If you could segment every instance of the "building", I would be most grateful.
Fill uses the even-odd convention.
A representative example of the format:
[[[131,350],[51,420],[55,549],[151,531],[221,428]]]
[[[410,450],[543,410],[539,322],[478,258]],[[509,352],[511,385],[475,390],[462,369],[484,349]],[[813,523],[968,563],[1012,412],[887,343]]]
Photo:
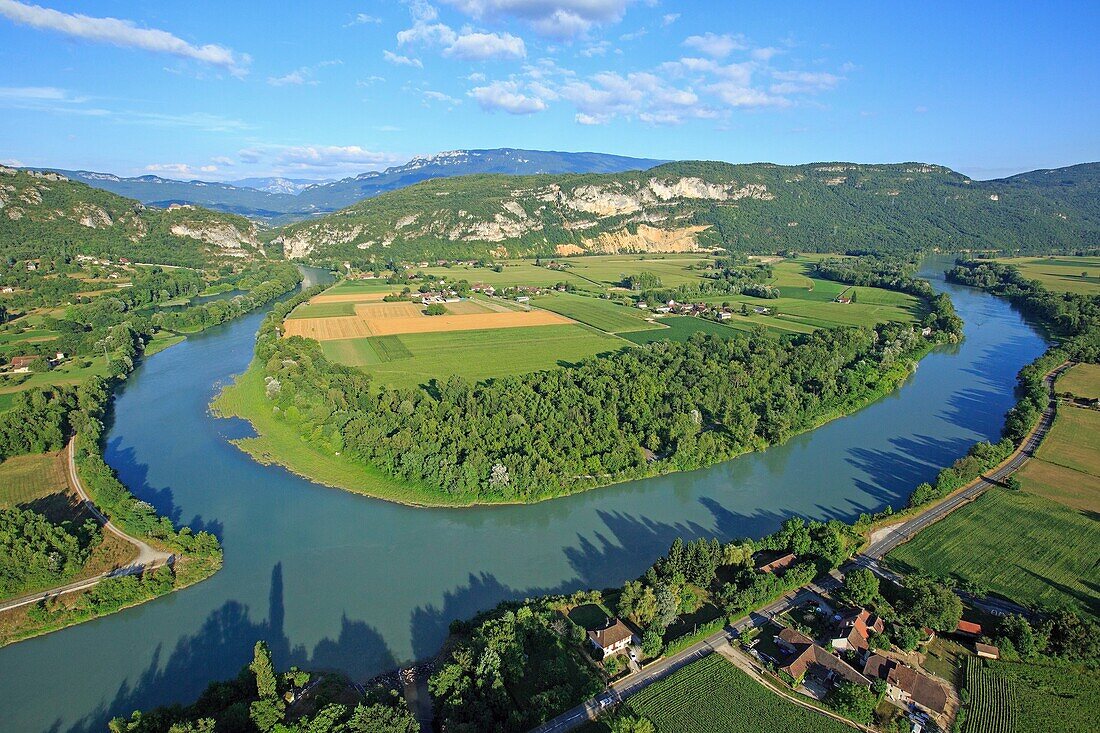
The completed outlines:
[[[619,618],[613,618],[608,620],[608,625],[602,629],[587,631],[589,642],[601,652],[605,657],[628,648],[634,641],[634,634]]]
[[[944,685],[921,673],[892,659],[875,654],[870,656],[864,666],[863,672],[866,677],[884,680],[887,685],[887,696],[890,700],[903,706],[912,704],[939,716],[946,711],[948,700],[948,693]]]
[[[980,657],[996,660],[1000,658],[999,648],[995,646],[978,642],[974,643],[975,653]]]
[[[775,638],[776,645],[786,653],[786,657],[779,661],[779,670],[785,673],[798,683],[808,674],[828,684],[838,684],[842,682],[850,682],[869,688],[871,683],[868,678],[797,630],[785,627]]]
[[[956,633],[962,635],[973,637],[979,637],[982,633],[982,628],[980,624],[963,620],[960,620],[956,628]]]
[[[16,356],[11,358],[10,364],[13,372],[18,373],[25,373],[30,371],[31,365],[42,358],[38,356]]]
[[[787,553],[777,556],[773,555],[766,555],[759,560],[756,568],[758,572],[767,573],[780,573],[785,570],[796,561],[796,555],[793,553]]]
[[[838,616],[834,630],[834,636],[831,640],[833,648],[840,651],[846,651],[850,650],[865,653],[870,650],[870,639],[871,633],[882,634],[884,630],[884,622],[876,615],[862,608],[850,610]]]

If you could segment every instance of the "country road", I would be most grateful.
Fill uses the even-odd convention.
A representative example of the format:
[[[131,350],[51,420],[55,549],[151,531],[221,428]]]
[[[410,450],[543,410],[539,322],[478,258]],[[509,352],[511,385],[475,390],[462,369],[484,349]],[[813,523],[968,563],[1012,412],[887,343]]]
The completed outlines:
[[[51,598],[91,588],[106,578],[142,573],[146,570],[172,563],[174,558],[172,554],[157,550],[141,540],[125,533],[113,523],[96,507],[83,486],[76,469],[74,456],[75,437],[69,440],[66,450],[67,469],[70,485],[79,496],[88,511],[102,526],[105,530],[134,546],[138,552],[137,557],[125,566],[88,578],[0,603],[0,613]]]
[[[664,658],[613,684],[603,693],[533,729],[530,733],[559,733],[573,729],[630,695],[692,662],[708,655],[730,639],[751,627],[761,625],[775,616],[825,592],[836,589],[841,584],[840,575],[835,571],[831,575],[794,591],[670,657]],[[1000,466],[951,497],[930,507],[873,542],[865,551],[848,562],[847,567],[866,567],[883,577],[897,580],[897,575],[879,565],[881,558],[923,529],[976,498],[1024,465],[1041,443],[1053,423],[1056,410],[1053,382],[1073,364],[1067,361],[1043,377],[1051,399],[1037,424],[1018,449]],[[993,599],[980,599],[982,605],[999,613],[1016,613],[1027,610],[1014,604]]]

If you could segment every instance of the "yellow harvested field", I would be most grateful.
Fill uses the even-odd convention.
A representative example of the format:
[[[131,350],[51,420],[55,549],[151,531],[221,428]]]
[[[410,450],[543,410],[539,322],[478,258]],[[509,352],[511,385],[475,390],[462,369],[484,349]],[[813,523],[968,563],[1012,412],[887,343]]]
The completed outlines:
[[[406,301],[388,302],[361,304],[355,306],[356,315],[370,322],[384,319],[405,318],[425,318],[422,304]]]
[[[492,329],[532,326],[567,324],[574,321],[549,311],[533,310],[529,311],[483,313],[479,314],[427,316],[369,319],[368,326],[372,335],[398,335],[402,334]]]
[[[314,304],[321,303],[346,302],[358,303],[381,302],[389,293],[378,292],[376,293],[356,293],[334,294],[321,294],[314,297],[309,301]]]
[[[438,316],[425,316],[419,303],[403,302],[376,302],[360,303],[355,306],[356,315],[319,318],[299,318],[286,320],[284,326],[286,336],[300,336],[320,341],[406,334],[476,330],[567,324],[574,322],[569,318],[549,311],[534,309],[529,311],[491,310],[482,304],[466,301],[448,304],[446,308],[460,311]]]
[[[290,319],[284,322],[285,335],[311,338],[319,341],[352,338],[363,338],[373,335],[368,328],[366,323],[358,316],[343,316],[337,317]]]

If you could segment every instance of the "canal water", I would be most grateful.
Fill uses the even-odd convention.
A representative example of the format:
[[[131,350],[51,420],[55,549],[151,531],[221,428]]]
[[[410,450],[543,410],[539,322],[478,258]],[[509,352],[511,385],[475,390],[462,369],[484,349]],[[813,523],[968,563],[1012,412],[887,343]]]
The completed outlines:
[[[109,717],[164,703],[193,700],[210,680],[232,677],[249,660],[256,639],[268,640],[280,665],[343,669],[360,680],[409,660],[433,654],[451,622],[506,599],[617,584],[640,573],[676,536],[758,537],[791,515],[846,519],[904,502],[912,487],[961,456],[975,440],[998,438],[1004,412],[1012,405],[1015,373],[1045,349],[1042,337],[1003,300],[942,282],[943,259],[927,262],[925,275],[950,294],[966,325],[964,342],[930,354],[902,389],[866,409],[765,451],[702,470],[614,486],[536,505],[466,509],[419,509],[396,505],[313,484],[278,467],[258,465],[228,442],[251,431],[247,423],[211,417],[207,405],[221,387],[248,366],[261,313],[218,327],[152,357],[135,371],[118,396],[105,456],[131,490],[177,522],[215,532],[225,544],[225,568],[207,582],[139,607],[0,650],[0,732],[103,730]]]

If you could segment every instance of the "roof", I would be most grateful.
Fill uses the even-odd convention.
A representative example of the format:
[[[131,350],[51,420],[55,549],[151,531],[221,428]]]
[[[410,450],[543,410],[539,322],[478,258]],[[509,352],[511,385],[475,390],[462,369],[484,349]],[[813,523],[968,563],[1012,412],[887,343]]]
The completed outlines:
[[[588,631],[589,638],[597,645],[605,649],[632,637],[633,633],[620,619],[614,618],[606,628]]]
[[[957,632],[976,635],[980,635],[982,631],[982,628],[980,624],[963,620],[960,620],[956,628]]]
[[[11,358],[11,364],[16,367],[30,364],[42,358],[38,356],[15,356]]]
[[[864,674],[868,676],[883,679],[889,684],[902,690],[908,694],[912,701],[936,713],[942,713],[946,709],[948,696],[946,690],[942,684],[894,660],[875,654],[868,659],[864,666]]]
[[[1000,658],[1000,652],[998,647],[992,645],[980,643],[975,643],[974,645],[976,653],[979,655],[985,655],[994,658]]]
[[[857,608],[848,611],[841,615],[838,627],[840,631],[839,638],[845,638],[852,646],[864,650],[869,649],[869,639],[872,631],[881,634],[884,630],[884,624],[881,618],[863,608]]]
[[[796,557],[795,553],[788,553],[762,561],[763,564],[758,564],[757,569],[761,572],[769,573],[786,568],[795,561]]]
[[[811,668],[816,667],[827,673],[831,673],[856,684],[870,686],[870,680],[839,658],[835,656],[803,634],[791,628],[783,628],[776,638],[795,650],[781,663],[781,669],[796,679],[803,677]]]

